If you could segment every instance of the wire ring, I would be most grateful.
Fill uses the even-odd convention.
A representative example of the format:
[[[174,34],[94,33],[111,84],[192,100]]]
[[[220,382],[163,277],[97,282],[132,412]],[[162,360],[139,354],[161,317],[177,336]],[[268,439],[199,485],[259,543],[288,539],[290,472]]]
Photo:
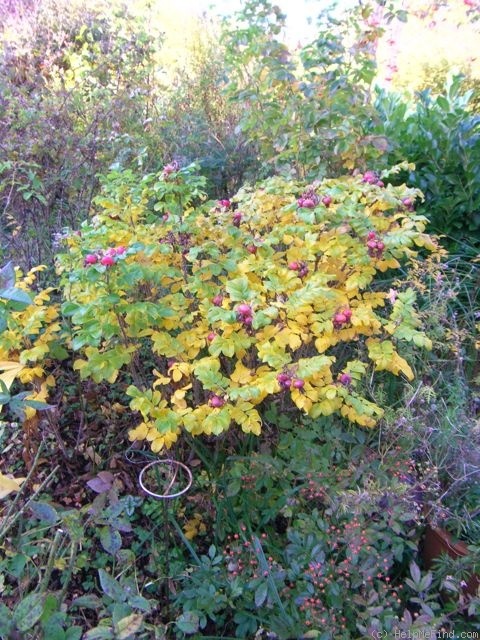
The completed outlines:
[[[145,460],[153,456],[149,456],[147,452],[146,452],[141,449],[134,449],[130,447],[125,452],[124,456],[127,461],[131,464],[135,465],[139,465],[144,464]]]
[[[192,472],[184,463],[171,459],[164,459],[151,462],[143,468],[139,475],[139,483],[144,492],[157,499],[172,499],[180,496],[186,493],[191,487],[193,480]],[[165,493],[161,494],[155,493],[147,488],[144,483],[144,475],[152,467],[158,465],[167,465],[174,468],[173,476],[166,489]],[[187,474],[187,484],[182,490],[172,494],[168,493],[176,479],[177,473],[181,469]]]

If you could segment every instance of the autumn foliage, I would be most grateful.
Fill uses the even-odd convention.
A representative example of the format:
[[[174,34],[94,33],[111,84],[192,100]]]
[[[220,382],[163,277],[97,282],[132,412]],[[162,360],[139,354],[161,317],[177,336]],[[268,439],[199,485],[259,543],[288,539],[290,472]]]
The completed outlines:
[[[155,452],[171,446],[184,430],[193,435],[219,435],[235,425],[245,433],[261,434],[263,409],[270,401],[297,408],[313,417],[337,412],[349,420],[373,428],[383,409],[370,400],[365,384],[374,371],[386,371],[412,379],[415,374],[401,352],[406,343],[429,348],[415,305],[415,291],[406,285],[397,291],[384,289],[381,282],[418,254],[418,249],[436,250],[435,242],[424,232],[426,219],[415,214],[412,203],[422,195],[416,190],[382,185],[387,173],[373,183],[361,174],[307,185],[273,177],[254,188],[244,188],[230,200],[202,203],[202,182],[192,166],[147,176],[141,184],[124,185],[117,175],[111,175],[96,203],[96,215],[83,225],[81,232],[68,237],[68,251],[58,258],[65,299],[63,311],[73,325],[71,346],[76,354],[74,366],[83,378],[114,383],[125,370],[133,382],[126,389],[131,408],[142,417],[130,434],[130,440],[148,440]]]

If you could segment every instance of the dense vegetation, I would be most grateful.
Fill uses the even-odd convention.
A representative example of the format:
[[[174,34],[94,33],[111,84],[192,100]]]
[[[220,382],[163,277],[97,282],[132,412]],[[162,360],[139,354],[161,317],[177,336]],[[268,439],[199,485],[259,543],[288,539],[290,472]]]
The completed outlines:
[[[394,3],[363,2],[343,16],[324,10],[312,41],[292,49],[282,39],[285,17],[269,0],[252,0],[223,24],[205,19],[191,35],[189,53],[175,66],[153,4],[76,1],[0,2],[3,53],[0,62],[0,203],[2,255],[0,274],[0,447],[0,637],[9,640],[220,638],[320,639],[397,638],[400,634],[480,631],[480,481],[479,368],[480,123],[478,84],[473,75],[444,74],[444,61],[416,93],[379,85],[378,53],[392,27],[413,17]],[[468,545],[464,552],[430,561],[427,536],[441,529]],[[458,3],[457,10],[474,30],[477,10],[473,2]],[[428,19],[443,3],[425,9]]]

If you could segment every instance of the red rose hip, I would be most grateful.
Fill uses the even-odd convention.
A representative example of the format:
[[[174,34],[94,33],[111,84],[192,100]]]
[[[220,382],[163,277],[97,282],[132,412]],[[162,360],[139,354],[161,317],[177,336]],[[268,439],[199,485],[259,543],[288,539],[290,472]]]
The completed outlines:
[[[105,255],[100,261],[103,266],[108,266],[106,267],[112,266],[115,264],[115,260],[114,260],[113,256],[109,255]]]

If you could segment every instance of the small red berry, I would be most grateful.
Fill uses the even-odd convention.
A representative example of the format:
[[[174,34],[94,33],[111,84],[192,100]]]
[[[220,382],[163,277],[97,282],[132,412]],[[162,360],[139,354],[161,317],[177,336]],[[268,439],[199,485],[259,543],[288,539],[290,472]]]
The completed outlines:
[[[244,316],[251,316],[252,314],[252,310],[251,306],[245,303],[241,303],[237,308],[237,312]]]
[[[302,389],[303,388],[305,384],[304,380],[300,379],[295,379],[292,384],[294,388],[298,389]]]
[[[209,401],[209,405],[213,408],[220,408],[225,405],[225,400],[222,398],[216,395],[212,395]]]
[[[346,308],[343,312],[343,314],[348,322],[348,319],[349,321],[352,315],[352,312],[350,308]]]
[[[288,374],[284,373],[279,373],[277,376],[277,381],[280,383],[287,382],[285,381],[290,380],[290,378]]]
[[[347,386],[351,384],[352,380],[351,376],[347,373],[343,373],[339,376],[339,380],[340,382],[343,386]]]
[[[121,255],[125,253],[126,251],[126,247],[122,245],[116,248],[116,253],[117,255]]]
[[[315,203],[313,199],[309,198],[305,198],[303,199],[303,203],[301,206],[304,208],[308,208],[310,209],[315,207]]]
[[[246,248],[248,252],[252,254],[256,254],[257,252],[257,246],[253,245],[248,245]]]
[[[370,231],[367,236],[367,238],[370,242],[370,240],[375,240],[376,238],[376,233],[374,231]]]
[[[207,339],[210,343],[211,342],[216,338],[217,334],[214,332],[210,332],[207,337]]]
[[[327,195],[322,197],[322,200],[321,200],[324,205],[324,206],[328,208],[332,202],[332,198],[329,196]]]
[[[175,161],[171,163],[164,166],[163,169],[164,176],[166,177],[172,173],[178,170],[178,165]]]
[[[374,171],[368,170],[363,175],[363,182],[369,184],[374,184],[376,183],[378,179],[376,174]]]
[[[116,263],[111,255],[105,255],[100,261],[103,266],[112,266]]]
[[[90,264],[88,265],[95,264],[98,262],[98,256],[94,254],[87,254],[84,260],[85,264]]]
[[[341,325],[347,322],[347,318],[346,318],[345,314],[341,313],[337,313],[334,317],[334,322],[337,324]]]
[[[297,271],[300,267],[299,263],[295,261],[288,263],[288,268],[291,270]]]
[[[376,247],[379,252],[383,252],[384,248],[385,250],[385,245],[382,241],[378,241],[380,242],[377,242]]]
[[[221,294],[217,294],[212,300],[212,303],[216,306],[221,306],[223,301],[223,297]]]

